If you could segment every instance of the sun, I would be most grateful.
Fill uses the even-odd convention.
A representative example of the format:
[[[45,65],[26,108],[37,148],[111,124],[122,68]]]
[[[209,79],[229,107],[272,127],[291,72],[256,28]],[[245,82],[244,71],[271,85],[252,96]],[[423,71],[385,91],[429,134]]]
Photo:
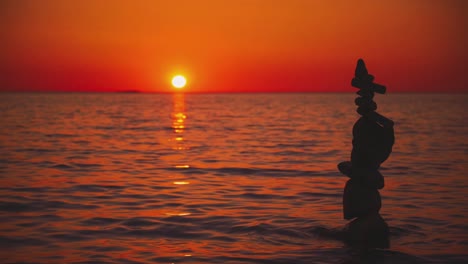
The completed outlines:
[[[187,82],[185,77],[181,75],[177,75],[172,78],[172,84],[174,88],[180,89],[184,87],[186,87],[185,86]]]

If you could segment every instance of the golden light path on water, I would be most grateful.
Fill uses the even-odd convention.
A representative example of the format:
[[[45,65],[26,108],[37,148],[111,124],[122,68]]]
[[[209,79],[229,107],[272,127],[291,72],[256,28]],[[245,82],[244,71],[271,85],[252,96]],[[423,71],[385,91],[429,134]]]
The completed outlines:
[[[176,153],[173,167],[176,169],[187,169],[191,167],[187,162],[187,153],[188,147],[184,137],[184,133],[186,128],[186,119],[187,117],[185,111],[185,94],[181,92],[173,94],[173,110],[171,115],[172,119],[172,129],[175,136],[169,140],[173,143],[172,149],[177,152]],[[189,180],[181,179],[171,182],[177,186],[186,186],[190,184]],[[188,216],[192,214],[184,211],[185,212],[169,212],[165,214],[168,216]],[[179,78],[179,88],[185,86],[185,78],[183,81]],[[173,81],[173,85],[175,80],[177,85],[177,80],[175,76]]]

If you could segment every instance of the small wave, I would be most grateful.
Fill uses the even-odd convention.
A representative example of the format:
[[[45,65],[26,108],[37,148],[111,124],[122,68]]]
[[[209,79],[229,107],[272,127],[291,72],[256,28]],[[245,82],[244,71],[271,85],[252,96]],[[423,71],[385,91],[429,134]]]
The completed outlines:
[[[124,251],[128,250],[128,248],[119,246],[84,246],[79,248],[79,249],[84,251],[101,252],[109,252],[120,251]],[[98,263],[102,263],[101,261]]]
[[[146,125],[144,126],[139,126],[127,127],[122,131],[136,131],[149,132],[153,132],[163,130],[160,127],[156,126],[150,126]],[[168,129],[163,129],[166,130]]]
[[[313,171],[297,170],[274,169],[254,168],[227,167],[219,168],[200,168],[194,167],[184,168],[183,170],[179,168],[170,167],[164,169],[172,171],[178,171],[183,173],[194,174],[201,174],[212,173],[218,176],[235,175],[243,175],[264,176],[287,177],[315,176],[326,176],[330,173]]]
[[[71,242],[81,241],[90,239],[85,236],[78,235],[69,233],[60,233],[56,234],[51,234],[49,237],[55,240]]]
[[[50,138],[72,138],[77,136],[75,135],[69,134],[55,133],[53,134],[46,134],[43,136]]]
[[[191,240],[196,239],[209,239],[212,237],[210,233],[198,230],[194,230],[188,226],[183,227],[175,225],[163,225],[157,228],[149,229],[141,229],[131,230],[126,233],[127,236],[144,237],[149,237],[151,238],[160,237],[168,238],[187,239]]]
[[[32,210],[32,208],[29,204],[25,203],[13,202],[0,202],[0,211],[11,212],[24,212]]]
[[[21,149],[17,149],[13,151],[18,152],[32,152],[37,154],[50,153],[57,151],[53,149],[37,148],[23,148]]]
[[[114,126],[95,126],[94,129],[99,130],[115,130],[119,128],[115,126]]]
[[[123,221],[120,219],[113,218],[99,217],[95,217],[93,218],[87,219],[80,222],[80,224],[87,226],[105,226],[114,224]]]
[[[47,244],[47,242],[43,240],[29,237],[6,237],[0,236],[0,246],[3,248],[9,247],[26,246],[40,246],[46,244]]]
[[[406,217],[405,221],[413,223],[420,225],[421,224],[428,224],[438,226],[445,225],[448,223],[445,221],[439,220],[437,219],[424,217],[416,216],[412,216],[407,218]]]
[[[78,145],[87,145],[91,142],[88,140],[74,140],[70,142]]]
[[[343,241],[345,240],[346,233],[343,228],[328,228],[321,226],[316,226],[310,228],[309,232],[314,235],[320,238],[325,238]]]
[[[124,186],[112,185],[108,185],[88,184],[83,184],[81,185],[75,185],[69,188],[68,191],[73,192],[102,192],[110,190],[120,190],[125,188]]]
[[[122,225],[132,228],[144,227],[153,226],[158,224],[158,222],[153,221],[145,219],[146,218],[133,218],[123,222]]]
[[[102,166],[101,164],[91,163],[72,163],[73,166],[81,169],[96,169]]]
[[[244,194],[240,195],[245,198],[256,199],[282,199],[286,198],[284,196],[268,194],[249,193],[244,193]]]
[[[233,226],[229,229],[228,233],[266,233],[272,230],[273,228],[273,226],[269,224],[261,223],[260,224],[252,225],[239,225]]]
[[[27,200],[24,202],[0,202],[0,211],[13,212],[22,212],[39,211],[46,212],[51,210],[62,209],[82,210],[97,209],[100,207],[96,205],[81,204],[75,203],[69,203],[61,201],[57,201],[51,200],[52,201],[40,200]]]
[[[416,236],[423,237],[427,236],[422,232],[422,229],[418,226],[410,224],[405,224],[407,225],[393,226],[389,226],[390,233],[390,237],[397,238],[405,236]]]
[[[51,168],[52,168],[64,170],[69,170],[74,168],[74,167],[69,165],[63,164],[57,164],[50,167]]]
[[[48,192],[50,189],[51,188],[43,187],[20,187],[18,188],[12,188],[11,191],[18,192],[38,193],[44,192]]]
[[[321,193],[315,192],[301,192],[297,194],[297,195],[301,197],[303,196],[310,197],[334,197],[338,198],[342,197],[342,194],[340,193],[331,193],[319,192]]]
[[[306,156],[310,154],[303,152],[305,151],[299,151],[283,150],[285,151],[280,151],[272,153],[273,155],[278,156]]]

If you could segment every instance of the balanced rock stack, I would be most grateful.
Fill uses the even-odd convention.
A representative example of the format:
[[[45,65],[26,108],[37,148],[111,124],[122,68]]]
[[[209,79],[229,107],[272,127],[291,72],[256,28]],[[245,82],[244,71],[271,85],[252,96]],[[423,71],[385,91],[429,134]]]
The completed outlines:
[[[354,125],[351,157],[351,161],[341,162],[338,166],[339,170],[350,178],[345,185],[343,197],[343,208],[344,218],[348,220],[355,219],[346,226],[346,239],[348,243],[361,249],[378,248],[389,248],[389,235],[388,226],[379,213],[381,206],[381,198],[378,190],[384,188],[384,179],[379,170],[380,166],[390,155],[394,141],[393,121],[377,113],[377,105],[373,100],[375,93],[385,94],[386,87],[373,82],[374,76],[368,74],[364,61],[359,59],[356,67],[355,76],[352,80],[351,85],[359,89],[355,103],[358,107],[357,111],[361,116]]]

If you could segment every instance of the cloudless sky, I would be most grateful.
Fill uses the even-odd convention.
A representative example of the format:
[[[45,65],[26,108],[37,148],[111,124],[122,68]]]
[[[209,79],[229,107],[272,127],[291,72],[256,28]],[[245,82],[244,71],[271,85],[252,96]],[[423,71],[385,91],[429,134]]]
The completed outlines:
[[[468,44],[468,0],[385,0],[375,1],[343,0],[329,1],[299,0],[150,0],[146,1],[88,0],[1,0],[0,8],[0,91],[112,91],[135,90],[150,92],[171,92],[170,79],[174,74],[183,74],[188,78],[187,92],[254,92],[267,91],[278,92],[297,91],[324,92],[353,91],[350,83],[358,57],[364,59],[370,73],[376,76],[375,81],[386,85],[390,92],[410,91],[419,92],[468,92],[467,56]]]

